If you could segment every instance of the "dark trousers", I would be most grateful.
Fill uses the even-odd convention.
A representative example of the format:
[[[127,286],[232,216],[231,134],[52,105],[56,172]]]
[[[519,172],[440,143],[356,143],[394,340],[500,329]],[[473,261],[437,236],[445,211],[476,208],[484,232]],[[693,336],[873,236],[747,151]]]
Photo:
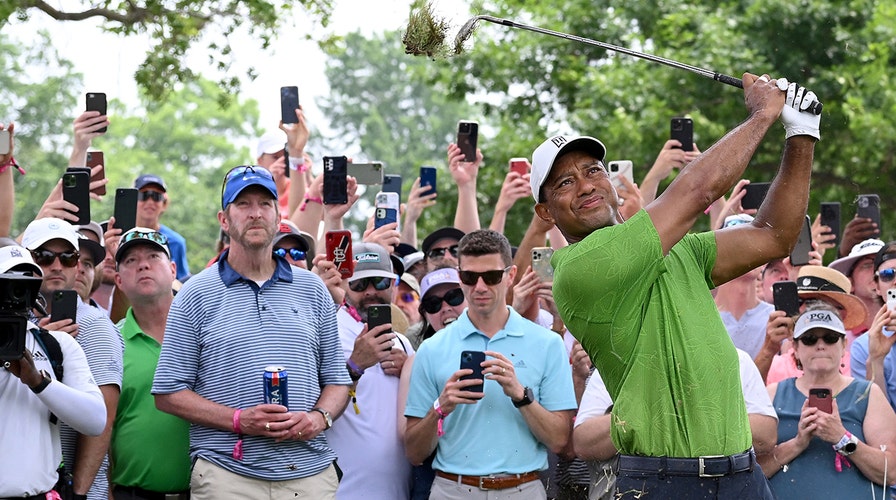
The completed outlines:
[[[112,495],[115,500],[164,500],[177,498],[188,499],[189,497],[189,492],[185,492],[178,494],[168,494],[150,491],[132,487],[124,487],[115,485],[113,488]]]
[[[771,500],[775,499],[768,482],[759,465],[755,464],[752,470],[715,478],[708,478],[693,476],[680,476],[640,473],[620,471],[616,484],[617,499],[672,498],[679,500],[743,500],[750,499]]]

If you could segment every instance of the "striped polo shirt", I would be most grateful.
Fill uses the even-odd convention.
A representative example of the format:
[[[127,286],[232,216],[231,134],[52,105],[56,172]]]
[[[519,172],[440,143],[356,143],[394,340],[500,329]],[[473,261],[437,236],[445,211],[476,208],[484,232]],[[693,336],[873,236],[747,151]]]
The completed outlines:
[[[291,266],[282,258],[275,257],[277,265],[273,276],[261,286],[241,276],[228,265],[226,251],[217,264],[192,277],[176,296],[169,313],[164,339],[152,389],[152,394],[169,394],[188,389],[211,401],[233,408],[247,408],[263,403],[263,375],[266,365],[284,366],[288,373],[288,399],[290,411],[307,411],[314,407],[325,385],[351,385],[339,341],[334,304],[322,281],[313,273]],[[234,473],[263,480],[278,481],[312,476],[324,470],[336,458],[323,432],[311,441],[288,441],[276,443],[270,437],[244,436],[242,460],[233,459],[232,452],[238,437],[235,433],[194,424],[190,428],[191,459],[202,458]]]

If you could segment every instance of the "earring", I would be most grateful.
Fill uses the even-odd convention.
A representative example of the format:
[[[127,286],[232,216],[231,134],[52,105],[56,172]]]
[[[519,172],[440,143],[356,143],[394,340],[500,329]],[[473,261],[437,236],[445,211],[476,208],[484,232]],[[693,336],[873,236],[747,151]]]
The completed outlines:
[[[793,359],[798,370],[803,371],[803,368],[801,362],[796,356],[795,351],[792,355]]]

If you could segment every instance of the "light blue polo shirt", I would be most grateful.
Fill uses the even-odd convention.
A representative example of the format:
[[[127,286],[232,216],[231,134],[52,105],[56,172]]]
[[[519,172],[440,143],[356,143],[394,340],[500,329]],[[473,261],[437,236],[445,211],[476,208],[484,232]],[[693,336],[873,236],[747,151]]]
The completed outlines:
[[[868,333],[866,332],[853,341],[851,345],[850,352],[851,357],[850,362],[851,375],[856,378],[862,379],[866,379],[866,366],[869,356],[869,342]],[[884,373],[886,384],[885,392],[886,392],[891,406],[896,410],[896,348],[892,348],[886,355],[883,361]]]
[[[448,378],[460,368],[461,351],[499,351],[513,362],[515,371],[521,384],[532,388],[537,402],[550,411],[575,410],[577,406],[573,386],[570,364],[562,338],[557,334],[523,318],[509,306],[510,316],[505,326],[490,339],[475,328],[465,311],[456,321],[421,344],[414,361],[405,416],[423,418],[441,393]],[[546,448],[532,434],[520,412],[496,381],[485,379],[484,398],[475,404],[458,406],[444,421],[444,434],[439,440],[433,469],[461,475],[483,475],[507,473],[523,473],[548,468]]]

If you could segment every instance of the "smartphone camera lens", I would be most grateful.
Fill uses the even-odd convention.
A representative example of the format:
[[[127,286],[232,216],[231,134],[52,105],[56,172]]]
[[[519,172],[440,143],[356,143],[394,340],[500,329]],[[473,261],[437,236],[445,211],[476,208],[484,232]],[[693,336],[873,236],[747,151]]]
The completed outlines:
[[[75,187],[77,184],[75,176],[67,175],[63,177],[63,181],[64,187],[71,188]]]
[[[858,199],[858,206],[862,208],[867,208],[869,205],[868,199],[863,197],[862,197]]]
[[[682,129],[682,122],[679,120],[674,120],[672,123],[672,130],[677,131],[681,131]]]
[[[466,362],[471,362],[472,360],[472,355],[468,353],[464,353],[463,356],[463,360]]]
[[[469,133],[470,129],[470,125],[467,123],[461,123],[459,129],[462,133]]]

